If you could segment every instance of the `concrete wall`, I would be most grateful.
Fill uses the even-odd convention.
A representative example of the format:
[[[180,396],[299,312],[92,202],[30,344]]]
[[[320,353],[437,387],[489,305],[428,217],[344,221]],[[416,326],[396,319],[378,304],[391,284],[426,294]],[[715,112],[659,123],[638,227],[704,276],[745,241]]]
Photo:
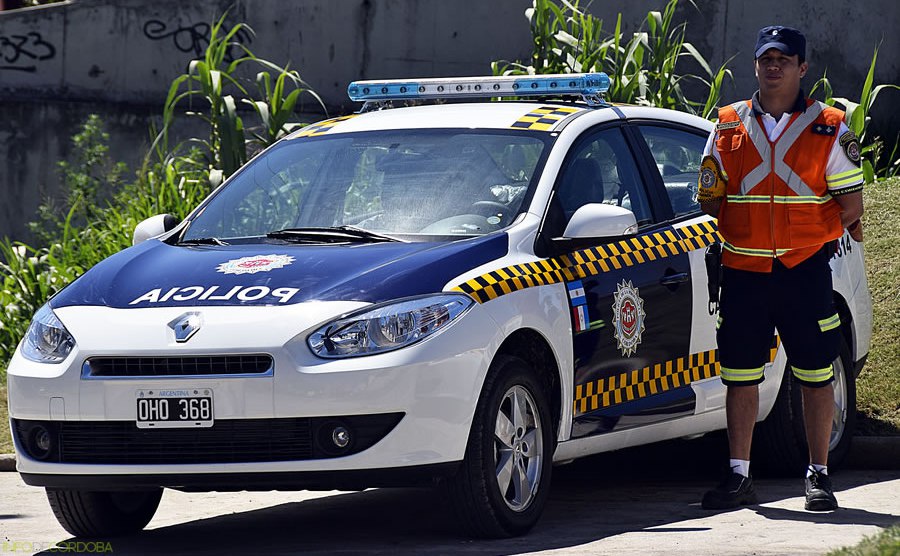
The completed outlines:
[[[114,155],[133,164],[144,154],[149,118],[158,113],[169,84],[206,46],[210,21],[230,7],[230,22],[245,21],[257,34],[241,38],[257,55],[299,70],[304,79],[322,96],[332,114],[352,111],[356,107],[346,99],[346,85],[354,79],[391,77],[489,75],[491,60],[526,58],[530,51],[530,35],[524,12],[531,0],[236,0],[73,0],[67,3],[0,13],[0,234],[28,239],[24,228],[43,195],[52,195],[58,188],[54,162],[67,154],[69,139],[88,112],[100,112],[114,136]],[[857,98],[874,45],[882,41],[876,81],[900,83],[900,35],[894,29],[900,21],[900,3],[895,0],[815,1],[754,0],[696,0],[699,10],[682,1],[675,20],[688,22],[688,38],[715,66],[734,55],[735,85],[724,92],[726,100],[747,96],[755,87],[751,62],[757,28],[773,22],[797,26],[806,31],[812,68],[809,86],[826,68],[838,95]],[[594,1],[590,9],[610,31],[620,10],[626,30],[635,30],[649,10],[662,10],[665,0]],[[307,101],[302,110],[315,110],[315,104]]]

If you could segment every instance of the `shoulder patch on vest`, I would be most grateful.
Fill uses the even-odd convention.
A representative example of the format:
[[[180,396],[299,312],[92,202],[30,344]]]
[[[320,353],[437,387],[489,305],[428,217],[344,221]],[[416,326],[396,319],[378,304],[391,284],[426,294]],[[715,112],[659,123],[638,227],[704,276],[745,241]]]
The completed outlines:
[[[839,143],[843,149],[846,155],[852,162],[857,163],[860,161],[860,150],[858,140],[855,134],[852,130],[849,130],[839,137]]]
[[[719,123],[716,126],[716,130],[723,130],[735,128],[741,125],[741,122],[738,120],[729,122]]]
[[[811,131],[815,134],[830,136],[834,136],[836,134],[837,128],[836,126],[824,124],[816,124],[811,127]]]
[[[722,170],[717,159],[714,156],[708,155],[702,159],[701,168],[699,175],[698,186],[696,201],[700,203],[714,201],[725,196],[726,188],[727,176]]]

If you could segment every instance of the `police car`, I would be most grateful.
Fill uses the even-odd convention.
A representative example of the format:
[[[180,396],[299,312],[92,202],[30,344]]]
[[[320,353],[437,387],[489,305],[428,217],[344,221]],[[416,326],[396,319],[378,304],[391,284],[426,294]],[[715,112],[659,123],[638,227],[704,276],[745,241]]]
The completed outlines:
[[[715,331],[717,312],[714,252],[719,240],[715,221],[701,214],[694,197],[701,154],[712,123],[676,111],[605,103],[606,74],[355,82],[348,87],[351,99],[366,102],[360,112],[302,128],[259,155],[215,191],[182,222],[163,214],[137,226],[134,245],[95,266],[40,308],[8,368],[9,412],[20,472],[26,484],[44,487],[59,522],[77,537],[122,534],[142,529],[155,513],[163,489],[200,490],[342,489],[427,484],[441,488],[469,534],[492,537],[522,534],[536,523],[546,503],[553,465],[584,456],[667,439],[695,436],[725,427],[725,391],[718,377]],[[861,246],[845,235],[831,263],[845,346],[836,362],[835,414],[831,446],[833,464],[847,451],[855,418],[855,380],[870,348],[871,310]],[[807,463],[796,388],[792,385],[776,335],[761,393],[755,461],[788,470]],[[510,95],[516,101],[453,102]]]

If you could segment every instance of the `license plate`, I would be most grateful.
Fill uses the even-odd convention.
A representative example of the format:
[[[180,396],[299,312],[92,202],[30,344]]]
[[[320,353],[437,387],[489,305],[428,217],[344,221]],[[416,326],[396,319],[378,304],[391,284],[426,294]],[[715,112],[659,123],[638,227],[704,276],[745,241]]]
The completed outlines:
[[[164,389],[140,390],[136,392],[136,423],[138,428],[184,428],[211,427],[214,421],[212,389]]]

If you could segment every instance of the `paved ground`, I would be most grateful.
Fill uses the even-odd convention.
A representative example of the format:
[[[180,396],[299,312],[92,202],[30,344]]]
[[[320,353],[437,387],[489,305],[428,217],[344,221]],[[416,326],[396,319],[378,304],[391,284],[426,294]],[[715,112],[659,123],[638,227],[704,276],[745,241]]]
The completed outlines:
[[[533,532],[522,538],[497,541],[476,541],[460,538],[442,501],[432,491],[416,489],[373,490],[357,493],[226,493],[192,494],[166,491],[159,511],[144,534],[110,541],[113,554],[217,555],[222,554],[468,554],[696,554],[823,554],[832,549],[853,544],[887,526],[900,522],[900,470],[847,470],[833,475],[841,509],[831,514],[804,512],[800,480],[757,480],[762,503],[756,507],[718,513],[704,512],[696,502],[709,485],[709,455],[689,447],[670,461],[672,468],[663,478],[661,458],[670,452],[642,449],[585,459],[556,469],[551,497],[546,513]],[[16,473],[0,473],[0,554],[33,552],[70,538],[55,521],[41,489],[25,486]]]

